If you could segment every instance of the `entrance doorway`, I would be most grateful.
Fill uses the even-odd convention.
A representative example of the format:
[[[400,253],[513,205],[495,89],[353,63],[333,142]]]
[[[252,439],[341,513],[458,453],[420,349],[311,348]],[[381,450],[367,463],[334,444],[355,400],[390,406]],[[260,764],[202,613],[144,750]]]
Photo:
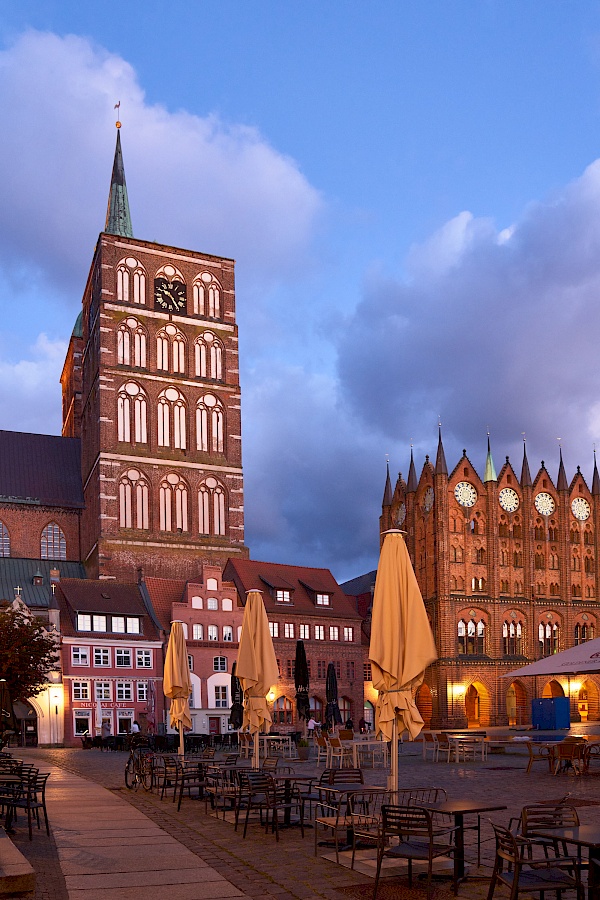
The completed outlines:
[[[20,726],[20,742],[21,746],[37,746],[38,741],[37,722],[37,715],[34,709],[28,701],[16,701],[13,705],[15,714]]]
[[[469,727],[474,727],[489,726],[490,722],[491,701],[489,692],[485,686],[480,682],[475,681],[469,686],[465,694],[465,710]]]
[[[214,716],[209,716],[208,719],[209,731],[209,735],[219,735],[221,732],[221,721],[220,717]]]

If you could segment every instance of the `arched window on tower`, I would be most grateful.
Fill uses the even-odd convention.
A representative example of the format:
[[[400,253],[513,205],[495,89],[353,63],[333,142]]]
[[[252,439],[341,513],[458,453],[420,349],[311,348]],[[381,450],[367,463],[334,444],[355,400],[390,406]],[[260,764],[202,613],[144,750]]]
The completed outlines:
[[[169,323],[157,333],[156,339],[157,351],[157,369],[165,371],[170,371],[176,374],[185,374],[186,369],[185,364],[185,350],[186,344],[184,334],[174,325]]]
[[[486,558],[486,552],[484,548],[477,548],[475,551],[475,562],[478,564],[485,564]]]
[[[119,389],[117,400],[117,428],[118,432],[117,436],[119,441],[130,443],[147,443],[147,397],[142,388],[136,382],[128,382]]]
[[[194,314],[212,318],[221,318],[221,296],[222,290],[218,281],[209,272],[204,272],[194,280],[193,289],[193,310]]]
[[[174,387],[168,387],[160,393],[158,400],[158,412],[157,435],[159,447],[173,447],[177,449],[186,449],[187,445],[186,436],[186,407],[183,395]]]
[[[224,417],[223,404],[214,394],[207,394],[198,400],[196,414],[197,449],[205,452],[218,453],[224,453]]]
[[[121,528],[134,528],[146,531],[149,527],[149,489],[148,482],[143,474],[139,470],[129,469],[121,478],[119,484],[119,519]]]
[[[547,657],[558,651],[558,645],[559,629],[557,623],[545,622],[540,622],[538,629],[538,639],[539,643],[540,657]]]
[[[594,573],[595,568],[594,563],[594,558],[590,555],[586,555],[584,559],[584,570],[586,574],[590,574]]]
[[[178,474],[170,473],[161,481],[159,492],[160,507],[159,526],[161,531],[188,532],[188,485]]]
[[[224,361],[224,355],[223,346],[220,340],[210,331],[206,331],[195,340],[195,373],[197,377],[205,378],[218,381],[223,381]]]
[[[583,543],[588,546],[593,546],[593,534],[588,525],[584,531],[583,538],[584,538]]]
[[[129,317],[120,323],[117,333],[117,361],[119,365],[134,366],[140,368],[146,368],[146,356],[147,336],[145,330],[138,320],[132,317]]]
[[[0,519],[0,557],[10,557],[10,537],[9,532],[5,524]]]
[[[201,484],[198,493],[199,523],[199,534],[226,535],[226,497],[224,487],[214,477],[209,476]]]
[[[580,534],[577,528],[573,527],[570,531],[570,542],[573,544],[579,544],[580,542]]]
[[[581,571],[581,560],[578,554],[577,550],[576,553],[572,556],[571,561],[571,571]]]
[[[535,569],[545,569],[545,561],[543,553],[535,553]]]
[[[57,523],[51,521],[43,530],[41,536],[41,559],[66,560],[66,541],[64,533]]]
[[[503,621],[503,656],[509,656],[522,655],[522,639],[523,627],[521,621],[511,619]]]
[[[463,562],[463,551],[461,546],[457,545],[452,545],[451,550],[451,562]]]
[[[145,305],[146,301],[146,274],[142,265],[134,257],[129,257],[120,261],[117,266],[117,300],[124,302]]]
[[[485,651],[485,635],[486,625],[483,618],[476,622],[474,619],[470,618],[466,624],[463,619],[457,623],[458,649],[459,654],[468,655],[483,655]]]

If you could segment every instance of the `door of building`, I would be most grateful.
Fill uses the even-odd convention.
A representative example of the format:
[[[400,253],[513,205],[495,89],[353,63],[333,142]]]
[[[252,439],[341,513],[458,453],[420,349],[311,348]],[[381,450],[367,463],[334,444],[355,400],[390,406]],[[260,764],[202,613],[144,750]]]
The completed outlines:
[[[220,724],[221,726],[221,721],[220,717],[209,716],[209,735],[219,735],[221,732]]]

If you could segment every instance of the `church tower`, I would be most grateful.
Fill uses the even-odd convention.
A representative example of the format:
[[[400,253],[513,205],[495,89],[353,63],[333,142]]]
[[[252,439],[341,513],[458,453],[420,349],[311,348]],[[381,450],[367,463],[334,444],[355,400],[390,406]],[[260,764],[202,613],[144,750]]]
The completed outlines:
[[[132,579],[140,567],[146,575],[184,579],[196,574],[203,562],[223,564],[229,557],[248,556],[244,543],[243,483],[241,461],[241,414],[233,260],[133,238],[120,138],[118,130],[105,227],[98,239],[83,298],[81,333],[81,417],[71,414],[66,426],[69,433],[82,438],[82,473],[85,503],[82,526],[81,555],[90,577]],[[63,383],[64,409],[73,410],[68,398],[77,393],[73,385]]]

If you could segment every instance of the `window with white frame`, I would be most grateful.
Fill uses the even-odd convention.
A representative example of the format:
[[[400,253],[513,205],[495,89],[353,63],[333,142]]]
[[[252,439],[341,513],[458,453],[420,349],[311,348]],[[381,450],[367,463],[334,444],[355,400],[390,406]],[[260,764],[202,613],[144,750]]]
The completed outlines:
[[[173,324],[169,323],[157,333],[156,339],[157,357],[157,369],[165,371],[170,371],[176,374],[185,374],[186,341],[182,332]]]
[[[136,649],[136,664],[137,668],[152,668],[152,651],[148,649]]]
[[[112,616],[112,633],[125,633],[125,617],[117,616]]]
[[[277,602],[283,603],[287,603],[291,602],[291,594],[290,590],[277,589],[275,593],[275,598]]]
[[[203,624],[193,624],[193,640],[199,641],[203,641]]]
[[[325,640],[324,627],[323,625],[314,625],[314,640]]]
[[[159,525],[161,531],[188,532],[188,485],[178,474],[170,473],[162,479],[159,492],[159,504],[160,508]]]
[[[137,617],[126,617],[126,629],[128,634],[140,634],[140,619]]]
[[[277,622],[269,622],[269,626],[271,637],[279,638],[279,623]]]
[[[224,487],[214,477],[208,476],[201,484],[198,491],[199,533],[203,534],[226,535],[226,495]]]
[[[106,615],[93,615],[92,619],[93,623],[93,631],[98,632],[107,632]]]
[[[106,648],[94,647],[94,667],[110,667],[110,649]]]
[[[89,647],[77,647],[73,646],[71,649],[71,661],[73,666],[89,666]]]
[[[85,681],[73,681],[72,686],[72,692],[73,700],[90,700],[90,695],[89,682]]]
[[[310,640],[310,626],[307,624],[299,624],[299,639],[304,640]]]
[[[193,596],[191,599],[191,604],[192,608],[197,609],[203,609],[203,598],[199,596]]]
[[[338,641],[339,639],[339,627],[337,626],[330,626],[329,629],[329,640],[332,641]]]
[[[121,528],[134,528],[146,531],[149,527],[149,485],[145,476],[138,469],[130,469],[121,476],[119,484],[119,523]]]
[[[222,601],[221,607],[223,611],[232,611],[233,609],[233,603],[232,599],[228,598],[223,598]]]
[[[95,700],[111,700],[111,683],[108,681],[95,681]]]
[[[218,626],[214,625],[209,625],[207,630],[208,632],[208,641],[218,641]]]
[[[148,700],[148,682],[140,681],[136,685],[137,695],[137,702],[144,702]]]
[[[227,672],[227,658],[223,656],[217,656],[213,658],[213,670],[216,672]]]
[[[119,365],[133,366],[139,368],[146,368],[146,356],[147,338],[146,331],[136,318],[129,317],[120,323],[117,333],[117,360]]]
[[[350,642],[354,640],[354,631],[353,627],[343,627],[343,637],[344,641],[350,641]]]
[[[191,672],[193,672],[194,668],[194,658],[192,654],[188,654],[187,656],[188,662],[188,667]]]
[[[119,389],[117,396],[117,412],[118,440],[125,443],[147,444],[147,396],[143,389],[135,382],[128,382]]]
[[[193,287],[193,314],[213,318],[221,318],[221,289],[219,284],[213,276],[207,272],[203,272],[194,280]]]
[[[225,427],[224,408],[222,403],[214,394],[206,394],[198,400],[196,408],[196,427],[197,449],[204,452],[217,453],[224,453],[224,435]]]
[[[316,593],[316,604],[323,606],[330,606],[330,595],[326,593]]]
[[[4,522],[0,521],[0,557],[10,557],[10,537],[9,532]]]
[[[57,523],[51,522],[43,529],[41,536],[41,559],[66,560],[66,541],[64,533]]]
[[[214,598],[208,598],[207,600],[207,604],[206,608],[209,610],[218,610],[219,608],[219,604],[218,599]]]
[[[88,710],[74,710],[74,732],[75,736],[79,736],[89,734],[91,729],[91,712]]]
[[[232,626],[225,625],[223,628],[223,642],[233,642],[233,630]]]
[[[77,629],[80,631],[91,631],[91,615],[87,614],[77,614]]]
[[[165,389],[159,394],[158,403],[157,437],[159,447],[172,447],[176,449],[186,449],[187,445],[186,432],[186,406],[184,397],[175,387],[171,386]]]
[[[117,682],[116,687],[116,700],[120,702],[133,700],[133,691],[131,682]]]
[[[284,623],[284,638],[294,639],[294,623]]]
[[[226,708],[229,706],[227,694],[228,695],[227,686],[223,686],[215,685],[215,708]]]
[[[131,649],[123,648],[115,648],[115,663],[116,667],[132,667],[132,654]]]
[[[134,257],[128,257],[120,261],[117,267],[117,300],[124,302],[145,305],[146,301],[146,274],[142,265]]]
[[[222,342],[217,338],[215,334],[209,331],[206,331],[195,340],[195,373],[197,377],[208,379],[215,381],[223,381],[224,363],[224,351]]]

